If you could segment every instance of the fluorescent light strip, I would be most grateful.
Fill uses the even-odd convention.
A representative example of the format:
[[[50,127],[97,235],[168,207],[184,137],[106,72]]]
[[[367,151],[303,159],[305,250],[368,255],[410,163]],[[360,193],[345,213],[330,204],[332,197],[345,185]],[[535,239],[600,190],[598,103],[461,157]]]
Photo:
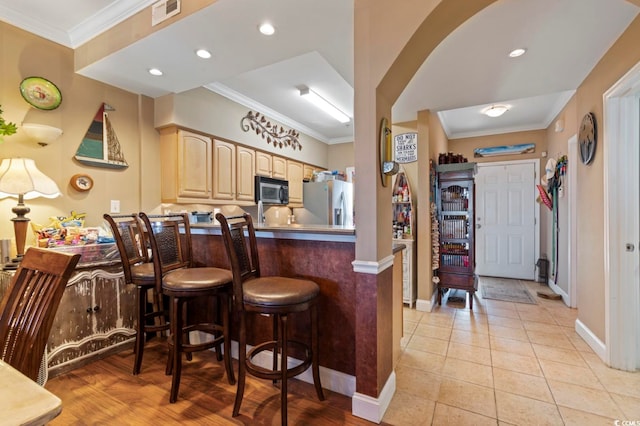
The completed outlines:
[[[342,123],[346,123],[350,122],[350,118],[336,107],[320,96],[309,88],[301,88],[300,91],[300,96],[301,96],[337,120]]]

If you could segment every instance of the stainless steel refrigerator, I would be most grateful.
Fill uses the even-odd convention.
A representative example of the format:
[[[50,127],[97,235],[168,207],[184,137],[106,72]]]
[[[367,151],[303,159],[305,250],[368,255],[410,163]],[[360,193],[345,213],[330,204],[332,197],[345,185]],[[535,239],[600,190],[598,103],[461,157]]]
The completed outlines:
[[[322,182],[307,182],[303,183],[303,192],[304,214],[297,213],[298,222],[308,224],[318,224],[354,226],[354,190],[353,183],[339,180],[330,180]]]

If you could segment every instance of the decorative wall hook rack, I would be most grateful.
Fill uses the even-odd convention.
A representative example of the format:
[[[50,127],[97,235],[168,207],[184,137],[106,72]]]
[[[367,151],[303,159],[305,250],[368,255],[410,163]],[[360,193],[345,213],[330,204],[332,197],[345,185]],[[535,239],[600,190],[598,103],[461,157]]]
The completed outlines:
[[[300,134],[294,129],[285,130],[283,127],[276,124],[272,124],[265,116],[257,112],[249,111],[246,116],[241,119],[241,126],[244,132],[248,132],[250,129],[253,130],[270,144],[272,143],[274,147],[280,147],[278,148],[289,147],[301,150],[302,147],[298,139]]]

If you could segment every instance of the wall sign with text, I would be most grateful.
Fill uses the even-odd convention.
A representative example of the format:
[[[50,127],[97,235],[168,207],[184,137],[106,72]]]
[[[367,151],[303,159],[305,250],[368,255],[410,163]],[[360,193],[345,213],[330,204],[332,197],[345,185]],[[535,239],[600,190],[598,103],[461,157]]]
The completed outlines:
[[[417,133],[412,132],[410,133],[405,133],[394,136],[395,156],[395,161],[398,163],[409,163],[417,161]]]

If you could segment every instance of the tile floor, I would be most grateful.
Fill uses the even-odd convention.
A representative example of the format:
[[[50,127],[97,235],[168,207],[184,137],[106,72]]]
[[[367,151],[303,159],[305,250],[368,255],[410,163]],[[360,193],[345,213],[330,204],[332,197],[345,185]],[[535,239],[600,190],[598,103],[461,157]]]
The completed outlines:
[[[523,281],[538,303],[534,305],[483,299],[479,290],[475,295],[473,311],[461,303],[445,300],[431,314],[404,307],[404,325],[403,350],[396,369],[397,381],[396,392],[383,420],[386,424],[400,425],[614,425],[616,420],[636,421],[628,424],[640,424],[640,372],[630,373],[608,368],[573,329],[578,310],[567,308],[561,300],[549,300],[535,296],[538,290],[549,290],[538,283]]]

